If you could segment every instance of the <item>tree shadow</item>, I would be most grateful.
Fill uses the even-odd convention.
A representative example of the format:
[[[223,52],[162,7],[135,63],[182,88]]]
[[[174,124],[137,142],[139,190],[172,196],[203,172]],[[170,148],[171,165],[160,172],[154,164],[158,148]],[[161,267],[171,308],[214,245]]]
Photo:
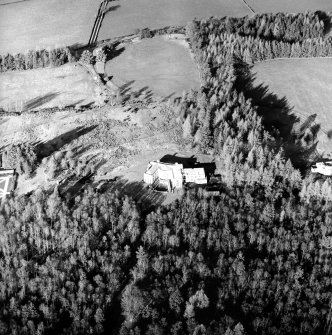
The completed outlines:
[[[131,182],[121,177],[107,180],[106,179],[104,184],[99,188],[99,192],[103,193],[106,192],[118,192],[119,196],[122,197],[126,195],[130,197],[137,203],[140,208],[142,212],[149,212],[157,207],[161,205],[166,198],[166,194],[159,192],[157,192],[147,187],[147,186],[143,181],[139,182]]]
[[[125,47],[120,47],[120,42],[115,42],[108,45],[107,44],[104,48],[104,49],[106,56],[106,62],[107,62],[117,57],[125,51]]]
[[[324,22],[324,35],[326,35],[330,32],[332,27],[332,23],[331,18],[326,12],[318,10],[314,13],[318,16],[319,20]]]
[[[175,92],[174,92],[169,95],[163,98],[161,102],[166,102],[175,95]]]
[[[119,5],[113,5],[115,6],[111,6],[105,10],[104,14],[106,15],[107,14],[110,12],[116,11],[119,7],[122,7]]]
[[[262,117],[263,124],[266,130],[276,138],[279,146],[283,148],[285,156],[290,159],[295,167],[301,170],[305,169],[317,156],[317,134],[321,127],[315,122],[316,114],[310,116],[304,121],[294,113],[294,107],[291,108],[286,97],[281,98],[270,91],[267,85],[256,83],[256,74],[251,72],[252,67],[245,64],[238,63],[235,68],[237,73],[236,88],[243,93],[246,99],[251,99],[253,105],[257,107],[258,115]]]
[[[46,142],[40,143],[39,142],[36,146],[37,157],[40,162],[44,157],[48,157],[50,155],[54,152],[59,150],[60,148],[81,136],[86,134],[96,128],[95,124],[94,126],[86,127],[79,127],[58,136],[53,139]]]
[[[56,92],[54,93],[48,93],[43,96],[41,96],[32,99],[27,102],[26,103],[23,108],[24,111],[36,109],[36,108],[41,106],[49,102],[58,96],[61,93]]]

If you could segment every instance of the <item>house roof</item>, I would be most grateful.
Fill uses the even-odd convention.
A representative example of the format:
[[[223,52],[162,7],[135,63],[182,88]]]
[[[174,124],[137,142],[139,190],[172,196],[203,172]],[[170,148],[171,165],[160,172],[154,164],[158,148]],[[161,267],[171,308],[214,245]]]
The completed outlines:
[[[15,170],[13,169],[1,169],[0,167],[0,178],[3,177],[10,177],[14,175]]]
[[[161,175],[160,177],[163,179],[177,179],[182,178],[182,174],[183,166],[182,164],[173,164],[160,162],[156,161],[151,161],[153,162],[150,162],[148,167],[145,173],[148,174],[152,175],[158,171],[160,171]]]
[[[205,172],[204,168],[186,168],[182,170],[185,175],[205,178]]]

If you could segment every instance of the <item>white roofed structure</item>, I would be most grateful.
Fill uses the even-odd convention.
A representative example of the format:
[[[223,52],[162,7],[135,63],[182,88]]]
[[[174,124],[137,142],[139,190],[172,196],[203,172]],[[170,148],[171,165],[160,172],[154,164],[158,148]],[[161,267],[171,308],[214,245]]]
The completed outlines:
[[[204,168],[185,168],[183,171],[185,182],[190,182],[198,184],[207,184],[207,179],[206,177]]]

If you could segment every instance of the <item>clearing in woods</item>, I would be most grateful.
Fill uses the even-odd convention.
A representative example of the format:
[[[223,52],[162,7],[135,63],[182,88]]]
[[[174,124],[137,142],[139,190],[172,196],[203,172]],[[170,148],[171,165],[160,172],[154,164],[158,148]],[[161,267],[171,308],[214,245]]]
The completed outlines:
[[[67,64],[56,68],[44,68],[22,71],[6,72],[0,74],[0,107],[10,111],[31,110],[61,106],[76,105],[86,105],[94,102],[96,85],[91,75],[84,67],[71,64]]]
[[[135,29],[141,29],[147,27],[151,29],[160,28],[168,26],[184,25],[189,21],[195,18],[199,19],[213,16],[217,17],[232,16],[239,17],[252,14],[242,0],[122,0],[120,1],[113,1],[109,3],[107,12],[104,19],[99,35],[99,40],[131,34],[133,34]]]
[[[332,59],[318,58],[320,59],[302,59],[274,60],[262,62],[255,65],[252,71],[256,78],[254,86],[264,85],[260,88],[267,88],[269,92],[277,95],[278,99],[286,98],[291,113],[297,116],[302,124],[308,122],[311,126],[316,124],[321,127],[317,135],[318,142],[317,151],[325,156],[332,153],[331,139],[332,127]]]
[[[257,13],[282,12],[295,13],[309,11],[315,11],[319,10],[326,11],[332,11],[332,4],[331,0],[246,0],[249,6]]]
[[[14,1],[0,0],[0,54],[23,52],[29,49],[63,46],[68,46],[79,43],[87,44],[99,4],[99,0],[18,0]]]
[[[123,51],[120,55],[106,63],[106,74],[113,77],[113,81],[119,86],[126,87],[126,91],[152,93],[158,96],[180,96],[184,90],[196,89],[200,86],[198,70],[190,54],[188,46],[182,35],[171,35],[171,39],[166,36],[140,40],[135,42],[118,46],[118,50]]]
[[[77,175],[77,168],[60,168],[54,180],[48,180],[47,172],[50,167],[50,156],[54,154],[65,153],[70,149],[73,153],[73,160],[77,162],[85,160],[84,166],[92,164],[95,168],[94,179],[87,181],[96,187],[103,180],[112,180],[105,187],[117,189],[122,194],[128,194],[138,200],[143,198],[149,202],[158,203],[172,201],[182,194],[161,194],[149,190],[143,182],[143,175],[149,161],[162,158],[163,156],[177,154],[178,156],[189,157],[196,153],[191,149],[187,151],[178,143],[181,126],[176,123],[172,105],[160,102],[152,102],[136,112],[129,106],[105,107],[74,112],[70,110],[29,112],[11,116],[1,116],[0,129],[0,134],[3,146],[25,142],[29,142],[35,145],[40,160],[45,156],[46,162],[40,164],[32,178],[27,179],[23,176],[19,176],[17,194],[23,194],[41,188],[47,188],[61,180],[60,191],[75,195],[84,184],[81,174]],[[205,162],[203,158],[208,155],[199,155],[199,162]],[[112,181],[117,178],[116,182]]]

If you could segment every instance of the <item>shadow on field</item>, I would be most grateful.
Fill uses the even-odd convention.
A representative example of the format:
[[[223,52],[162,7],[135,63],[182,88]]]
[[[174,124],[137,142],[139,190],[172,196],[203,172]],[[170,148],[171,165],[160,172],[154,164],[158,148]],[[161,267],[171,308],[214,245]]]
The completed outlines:
[[[104,50],[105,50],[106,58],[106,62],[115,58],[122,54],[125,50],[125,47],[119,47],[120,43],[121,42],[115,42],[108,46],[106,46]]]
[[[35,98],[30,100],[25,104],[23,109],[26,110],[32,110],[43,105],[44,104],[49,102],[58,96],[60,94],[57,92],[53,93],[47,93],[46,95]]]
[[[119,7],[122,7],[119,5],[113,5],[115,6],[111,6],[105,10],[105,15],[109,13],[110,12],[116,11]]]
[[[290,107],[286,97],[281,98],[270,91],[268,86],[263,84],[256,85],[255,81],[256,77],[251,71],[253,67],[242,64],[237,64],[238,77],[236,84],[237,88],[244,93],[246,99],[251,99],[254,106],[257,106],[258,113],[261,117],[265,128],[279,141],[279,145],[283,148],[286,158],[290,159],[295,167],[301,169],[306,168],[311,161],[317,158],[317,135],[321,125],[315,124],[316,114],[310,116],[304,121],[299,118],[294,112],[296,112],[293,107]]]
[[[49,141],[42,143],[38,143],[36,147],[37,155],[39,161],[41,161],[44,157],[48,157],[50,155],[54,152],[60,149],[60,148],[81,136],[86,134],[94,129],[97,126],[91,126],[89,127],[79,127],[77,128],[60,135]]]

